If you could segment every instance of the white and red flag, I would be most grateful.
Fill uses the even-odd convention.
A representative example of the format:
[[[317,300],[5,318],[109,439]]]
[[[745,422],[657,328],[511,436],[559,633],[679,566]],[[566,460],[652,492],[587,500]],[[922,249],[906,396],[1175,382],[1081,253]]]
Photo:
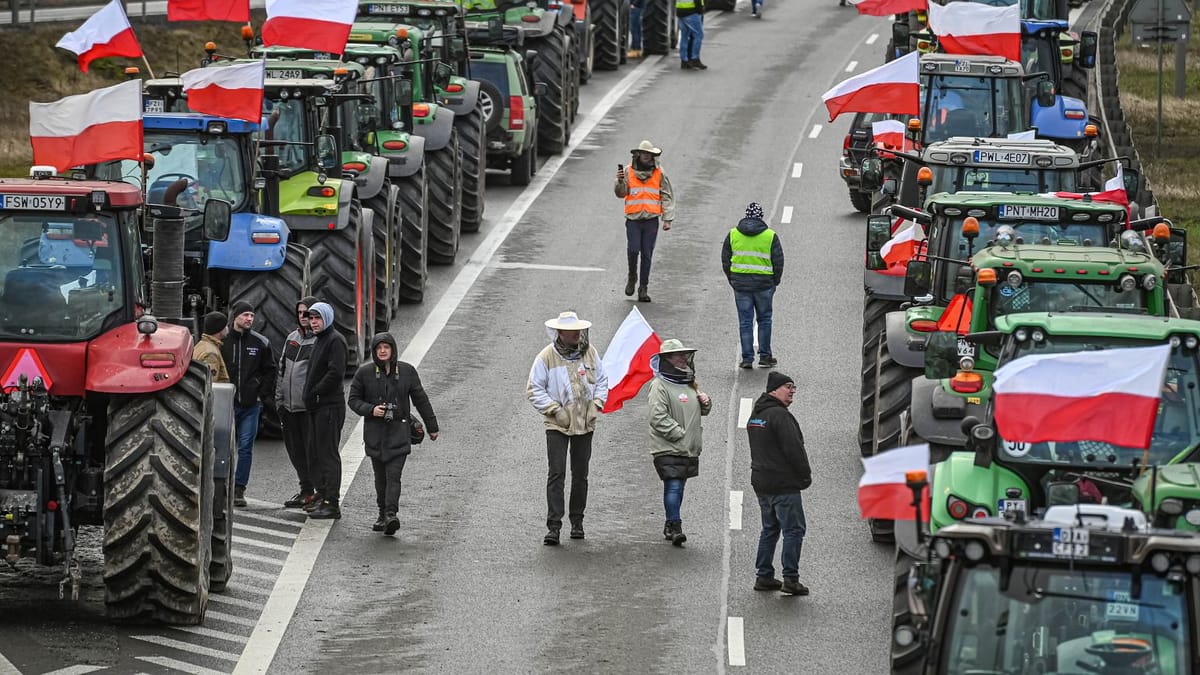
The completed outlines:
[[[47,103],[29,103],[33,164],[54,166],[60,173],[75,166],[120,159],[142,160],[143,150],[141,80],[132,80],[109,87]]]
[[[607,400],[602,412],[609,413],[619,410],[625,401],[635,397],[645,383],[653,377],[649,359],[659,351],[662,341],[645,320],[636,306],[629,313],[617,330],[602,359],[602,363],[610,385]]]
[[[906,135],[906,128],[904,123],[898,120],[888,119],[872,123],[873,142],[878,146],[888,149],[910,151],[914,148],[914,144]]]
[[[343,53],[358,7],[358,0],[266,0],[267,19],[262,28],[262,41],[265,46],[283,46],[315,50],[337,54]]]
[[[263,91],[266,64],[262,61],[221,67],[210,67],[194,69],[182,74],[181,80],[188,99],[188,107],[195,112],[259,123],[262,117]]]
[[[910,225],[896,232],[891,239],[884,243],[880,250],[880,254],[889,268],[906,266],[908,262],[914,255],[920,243],[918,235],[921,230],[920,226],[910,223]]]
[[[1027,356],[1008,363],[996,371],[993,386],[996,425],[1001,436],[1006,440],[1030,443],[1044,442],[1099,441],[1130,448],[1146,448],[1150,444],[1171,350],[1170,344],[1155,346]]]
[[[89,18],[80,28],[63,36],[56,46],[77,54],[78,65],[83,72],[87,72],[90,62],[99,58],[114,57],[124,57],[135,58],[143,56],[143,52],[130,24],[120,0],[112,0]]]
[[[167,15],[168,21],[200,21],[209,20],[245,23],[250,21],[249,0],[167,0]]]
[[[858,496],[861,518],[866,519],[907,520],[911,521],[916,519],[913,503],[913,492],[907,482],[908,473],[923,472],[927,478],[929,467],[929,448],[928,443],[891,449],[870,457],[862,458],[864,473],[859,482]],[[929,520],[928,485],[921,496],[922,506],[922,520]]]
[[[824,93],[822,97],[831,121],[841,114],[851,112],[869,112],[919,115],[919,53],[915,51],[890,62],[845,80]]]
[[[850,0],[850,2],[861,15],[880,16],[887,16],[907,13],[911,11],[925,10],[929,4],[928,0]]]
[[[940,47],[948,54],[998,55],[1014,61],[1021,61],[1021,27],[1019,3],[1001,7],[995,7],[973,2],[951,2],[945,5],[930,3],[928,17],[929,27],[936,36]]]

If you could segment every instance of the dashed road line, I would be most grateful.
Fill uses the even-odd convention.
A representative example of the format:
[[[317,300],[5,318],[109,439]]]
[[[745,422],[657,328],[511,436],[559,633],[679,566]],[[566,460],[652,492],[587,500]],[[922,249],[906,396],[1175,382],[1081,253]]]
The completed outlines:
[[[793,165],[791,177],[794,178],[801,178],[803,170],[803,162],[795,162]]]
[[[286,553],[290,552],[292,546],[261,541],[235,535],[233,538],[233,543],[240,546],[252,546],[258,548]]]
[[[296,533],[293,531],[289,532],[285,532],[278,529],[268,528],[238,523],[234,522],[234,529],[235,533],[241,533],[262,534],[274,537],[289,539],[294,539]]]
[[[102,666],[98,666],[78,664],[45,673],[42,675],[82,675],[104,669]],[[4,672],[1,668],[0,672]]]
[[[243,644],[248,640],[248,635],[240,635],[219,630],[197,626],[176,626],[172,629],[204,637],[236,643]]]
[[[781,223],[786,224],[791,223],[793,217],[794,207],[789,205],[790,206],[784,206],[782,213],[781,219]]]
[[[879,33],[873,33],[866,39],[865,44],[868,45],[872,45],[876,42],[879,37]]]
[[[254,627],[257,623],[256,619],[238,616],[219,611],[208,609],[206,613],[206,620],[214,619],[235,625],[246,627]]]
[[[261,609],[263,603],[231,597],[227,594],[222,593],[220,594],[210,594],[209,599],[210,603],[214,603],[247,609],[257,611]],[[235,575],[237,571],[235,568]]]
[[[235,525],[241,518],[247,518],[258,521],[272,523],[285,526],[291,528],[298,529],[302,527],[305,521],[303,520],[294,520],[252,512],[243,511],[235,514]]]
[[[809,139],[814,139],[818,137],[824,125],[819,124],[815,124],[811,130],[808,136]]]
[[[729,495],[730,517],[730,530],[742,530],[743,499],[743,491],[731,490]]]
[[[844,72],[853,72],[857,67],[859,61],[850,61],[847,65]]]
[[[235,571],[235,575],[241,575],[265,580],[269,582],[275,582],[277,578],[277,573],[271,573],[243,566]],[[269,595],[269,592],[265,590],[252,591],[261,595]]]
[[[224,661],[237,662],[237,655],[229,652],[196,645],[186,642],[156,635],[136,635],[131,638],[160,646]]]
[[[248,586],[240,583],[230,582],[226,586],[226,591],[236,593],[240,595],[252,595],[266,597],[270,595],[270,590],[260,587]],[[239,567],[235,572],[234,577],[247,570],[243,567]],[[218,597],[224,598],[228,596],[223,595]]]
[[[728,665],[733,666],[746,666],[745,655],[743,617],[731,617],[727,620],[728,650]]]
[[[271,565],[278,567],[282,567],[284,563],[284,559],[258,555],[239,550],[233,553],[235,562],[251,561]]]
[[[737,428],[745,428],[752,411],[754,399],[749,397],[744,397],[740,399],[739,408],[739,412],[737,420]]]
[[[212,670],[167,657],[159,656],[144,656],[136,658],[142,661],[165,668],[172,672],[177,672],[186,673],[190,675],[225,675],[220,671]]]

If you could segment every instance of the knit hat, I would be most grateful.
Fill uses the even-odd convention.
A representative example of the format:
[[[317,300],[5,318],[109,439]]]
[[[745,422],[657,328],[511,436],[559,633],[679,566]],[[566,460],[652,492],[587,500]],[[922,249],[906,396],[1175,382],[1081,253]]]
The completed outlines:
[[[228,319],[226,315],[220,312],[215,311],[207,314],[203,317],[202,324],[202,333],[208,335],[218,335],[228,324]]]
[[[772,392],[787,384],[793,384],[794,380],[790,377],[778,371],[773,371],[768,374],[765,392]]]
[[[235,319],[243,313],[248,312],[254,312],[255,310],[251,303],[244,301],[238,301],[233,304],[230,310],[229,316],[231,319]]]
[[[761,204],[757,202],[752,202],[747,206],[744,217],[762,219],[764,214]]]

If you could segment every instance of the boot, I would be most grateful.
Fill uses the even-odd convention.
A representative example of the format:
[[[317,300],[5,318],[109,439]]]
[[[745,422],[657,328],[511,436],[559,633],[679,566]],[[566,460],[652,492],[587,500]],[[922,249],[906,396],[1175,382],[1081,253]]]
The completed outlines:
[[[335,501],[327,500],[323,500],[320,505],[309,513],[309,518],[316,519],[340,519],[341,516],[339,504]]]
[[[394,536],[400,527],[400,523],[396,515],[397,514],[388,514],[386,520],[384,533],[389,536]]]
[[[795,596],[803,596],[809,594],[809,589],[796,579],[785,579],[780,589],[782,593]]]
[[[233,501],[235,507],[247,507],[247,502],[245,498],[245,486],[235,486],[234,500]]]
[[[376,532],[380,532],[384,531],[387,519],[383,511],[380,509],[377,519],[372,526],[372,531]]]
[[[633,296],[635,291],[636,277],[636,272],[630,271],[628,274],[626,284],[624,288],[624,292],[627,297]]]
[[[638,287],[638,301],[647,303],[651,302],[651,298],[648,294],[648,288],[645,284]]]
[[[550,527],[543,539],[543,544],[547,546],[555,546],[559,545],[560,537],[560,529],[555,527]]]
[[[319,493],[314,492],[306,496],[302,508],[304,511],[310,513],[319,507],[323,501],[323,496]]]
[[[672,539],[673,535],[672,521],[667,520],[669,521],[665,521],[663,531],[664,539],[669,541]]]
[[[302,491],[296,494],[291,498],[284,502],[284,508],[300,508],[310,501],[310,497],[314,494],[310,491],[308,492]]]
[[[698,58],[691,61],[691,68],[695,70],[707,70],[709,66],[703,64]]]
[[[687,539],[686,535],[682,532],[680,519],[668,523],[671,535],[670,539],[672,544],[678,547],[683,545]]]

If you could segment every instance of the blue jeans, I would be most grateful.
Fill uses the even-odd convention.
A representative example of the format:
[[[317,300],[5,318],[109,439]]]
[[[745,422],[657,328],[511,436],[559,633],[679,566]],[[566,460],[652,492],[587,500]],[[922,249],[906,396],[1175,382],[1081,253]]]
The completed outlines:
[[[681,61],[688,61],[699,60],[701,47],[703,39],[703,14],[696,13],[678,19],[679,27],[679,47]]]
[[[664,487],[663,498],[667,521],[677,521],[681,520],[680,512],[683,498],[686,479],[667,479],[663,481]]]
[[[798,580],[798,565],[806,526],[801,492],[787,494],[769,495],[757,495],[762,517],[762,530],[760,536],[756,564],[758,577],[774,577],[773,557],[781,532],[783,537],[781,559],[784,580]]]
[[[631,49],[638,50],[642,50],[642,22],[643,4],[644,0],[636,0],[630,5],[629,24],[629,29]]]
[[[234,406],[235,426],[235,433],[237,441],[237,461],[235,477],[235,486],[244,487],[248,484],[251,469],[253,445],[257,433],[262,406],[261,402],[249,407]]]
[[[638,270],[640,286],[647,286],[659,224],[659,219],[655,217],[650,219],[640,220],[626,220],[628,267],[631,273]],[[640,257],[640,271],[638,269]]]
[[[758,352],[761,357],[772,357],[771,340],[773,294],[776,288],[772,287],[765,290],[753,292],[734,291],[739,323],[739,331],[741,346],[741,357],[743,361],[754,360],[754,322],[757,316],[758,330]]]

